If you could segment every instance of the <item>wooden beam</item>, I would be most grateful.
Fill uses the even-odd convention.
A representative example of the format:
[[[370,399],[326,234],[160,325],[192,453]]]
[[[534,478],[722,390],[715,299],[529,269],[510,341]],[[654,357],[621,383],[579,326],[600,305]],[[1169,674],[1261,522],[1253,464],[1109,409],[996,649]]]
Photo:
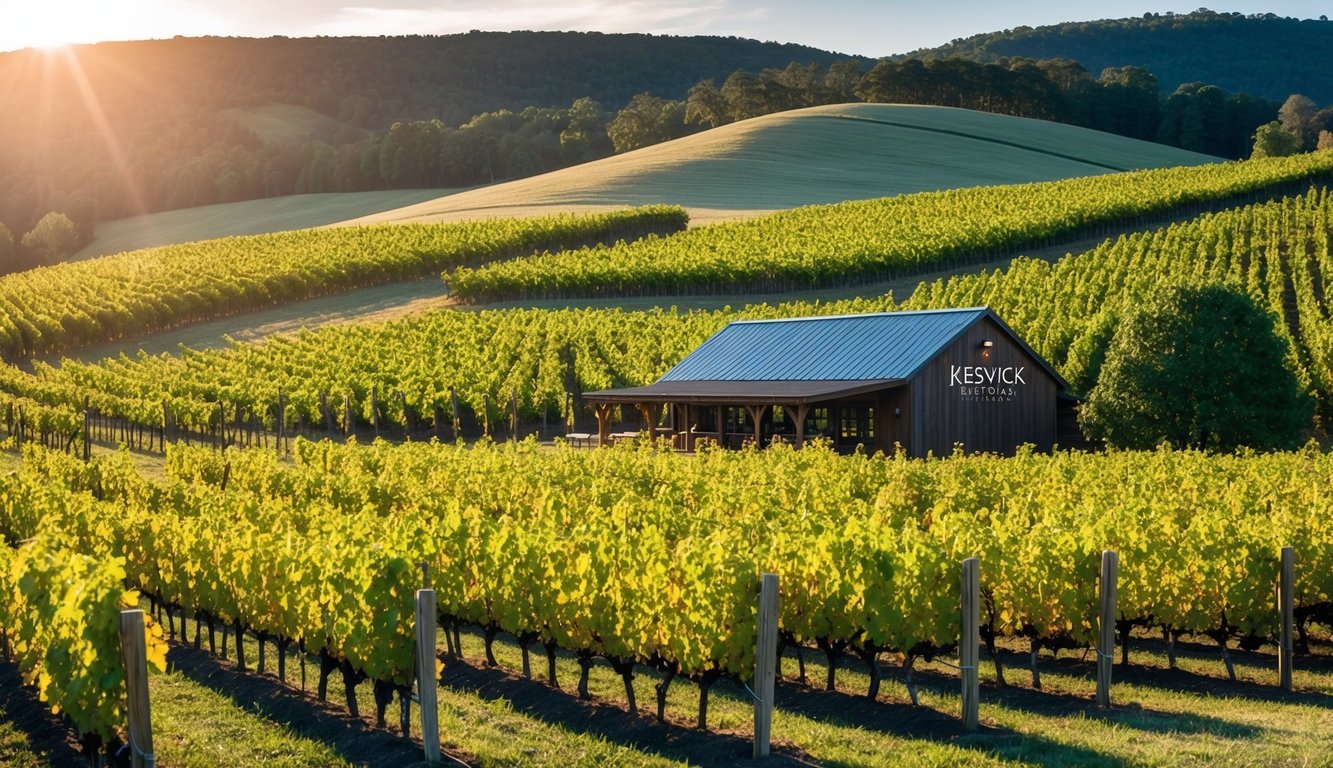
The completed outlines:
[[[636,406],[642,417],[643,430],[648,433],[649,438],[654,437],[654,431],[658,421],[659,405],[652,403],[637,403]]]
[[[796,432],[795,443],[795,447],[799,448],[803,447],[805,422],[811,406],[803,403],[795,406],[796,423],[795,426]]]
[[[610,429],[610,421],[611,411],[614,406],[609,403],[597,403],[594,405],[598,424],[598,445],[603,446],[607,445],[609,441]]]
[[[684,421],[684,450],[687,452],[693,452],[695,447],[694,442],[692,418],[693,407],[688,403],[684,405],[684,412],[685,416]]]
[[[745,407],[753,421],[754,433],[754,441],[756,448],[762,447],[762,433],[761,424],[764,413],[771,406],[765,405],[746,405]]]

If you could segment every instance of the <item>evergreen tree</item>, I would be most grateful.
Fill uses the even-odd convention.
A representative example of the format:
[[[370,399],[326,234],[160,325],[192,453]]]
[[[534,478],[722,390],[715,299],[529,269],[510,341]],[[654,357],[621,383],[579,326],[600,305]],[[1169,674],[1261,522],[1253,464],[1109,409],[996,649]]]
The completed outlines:
[[[1087,434],[1116,448],[1149,449],[1165,441],[1177,447],[1230,451],[1244,445],[1262,450],[1296,447],[1311,424],[1314,405],[1289,367],[1288,343],[1277,334],[1274,319],[1239,288],[1221,284],[1170,287],[1123,322],[1110,343],[1098,380],[1082,410],[1080,420]]]

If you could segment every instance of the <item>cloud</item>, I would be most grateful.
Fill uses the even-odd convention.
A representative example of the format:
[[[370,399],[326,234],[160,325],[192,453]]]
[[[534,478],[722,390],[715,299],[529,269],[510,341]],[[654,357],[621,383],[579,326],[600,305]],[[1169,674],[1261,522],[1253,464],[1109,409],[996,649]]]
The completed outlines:
[[[720,0],[673,0],[616,2],[612,0],[579,0],[575,2],[554,4],[537,0],[519,0],[515,2],[414,2],[401,0],[394,6],[353,6],[340,8],[320,21],[308,24],[306,34],[338,35],[393,34],[449,34],[473,30],[557,30],[686,34],[705,34],[722,20],[754,16],[755,9],[735,14]]]

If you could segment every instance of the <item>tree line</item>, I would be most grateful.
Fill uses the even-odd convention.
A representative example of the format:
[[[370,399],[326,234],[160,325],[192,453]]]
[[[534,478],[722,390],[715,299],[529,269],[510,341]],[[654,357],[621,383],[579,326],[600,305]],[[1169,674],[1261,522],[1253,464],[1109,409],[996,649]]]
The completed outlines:
[[[83,62],[96,85],[113,137],[102,135],[79,104],[63,105],[65,122],[40,135],[34,115],[25,113],[1,122],[0,221],[7,224],[21,267],[52,258],[59,248],[24,248],[23,239],[50,211],[66,215],[84,242],[94,222],[131,214],[301,193],[472,186],[532,175],[777,111],[844,102],[907,103],[960,107],[1069,123],[1230,158],[1248,156],[1258,128],[1278,118],[1277,103],[1201,83],[1187,83],[1165,96],[1152,72],[1135,66],[1107,67],[1095,77],[1077,61],[1006,58],[985,63],[962,59],[870,61],[829,55],[779,66],[736,69],[720,82],[706,77],[685,81],[676,63],[663,63],[677,79],[641,78],[634,62],[647,51],[700,53],[705,64],[716,67],[728,58],[693,39],[628,36],[621,45],[644,50],[628,56],[618,90],[607,86],[612,70],[603,70],[562,106],[504,106],[458,120],[432,100],[439,90],[462,87],[439,70],[436,83],[410,81],[433,97],[373,96],[375,77],[399,72],[392,67],[358,79],[331,64],[336,42],[348,46],[354,63],[369,49],[384,53],[391,42],[355,40],[291,41],[220,40],[168,41],[196,56],[196,48],[237,64],[237,81],[211,96],[186,96],[166,85],[158,94],[107,77],[111,53],[92,45]],[[269,140],[218,111],[224,105],[270,103],[285,98],[335,118],[297,142]],[[537,49],[598,44],[610,52],[609,36],[517,35],[458,36],[470,44],[531,43]],[[435,38],[396,39],[411,62],[448,49]],[[515,72],[502,67],[488,76],[466,69],[508,99],[513,96]],[[260,73],[234,55],[237,49],[286,69],[287,79]],[[725,40],[714,45],[736,60],[774,54]],[[348,91],[336,104],[318,96],[321,76]],[[185,69],[203,83],[213,83],[217,74],[187,56]],[[0,83],[13,77],[17,64],[12,54],[0,55]],[[1311,110],[1307,124],[1330,128],[1330,110]],[[537,87],[542,78],[534,71],[531,99],[542,99],[562,89]],[[150,48],[132,48],[147,64],[167,61]],[[471,83],[474,94],[460,103],[479,103],[483,84]],[[397,113],[406,116],[376,130],[377,122]],[[621,97],[626,83],[649,88]]]
[[[1324,57],[1313,53],[1333,47],[1333,26],[1324,15],[1317,19],[1287,18],[1271,13],[1221,13],[1202,8],[1190,13],[1145,13],[1140,17],[1074,22],[1038,27],[1021,26],[955,40],[937,48],[914,51],[895,58],[940,59],[959,57],[985,63],[1013,57],[1077,60],[1093,71],[1131,63],[1149,69],[1162,83],[1210,82],[1229,92],[1244,92],[1269,99],[1282,99],[1292,92],[1302,92],[1321,102],[1333,101],[1333,81]]]
[[[195,205],[292,194],[308,165],[328,165],[322,143],[337,149],[401,122],[432,121],[456,128],[482,114],[570,104],[583,96],[618,107],[643,90],[679,98],[697,81],[742,68],[782,67],[792,60],[828,64],[846,56],[808,47],[735,38],[556,32],[471,33],[455,35],[360,38],[185,38],[75,46],[62,53],[30,49],[0,54],[0,93],[6,94],[0,118],[0,220],[18,238],[52,210],[77,220],[72,204],[82,195],[95,203],[95,221]],[[297,137],[275,141],[230,114],[274,104],[291,105],[327,119]],[[384,187],[376,172],[373,182],[352,177],[360,190]]]
[[[924,104],[964,108],[1067,123],[1229,158],[1249,156],[1257,128],[1278,117],[1278,104],[1200,83],[1186,83],[1164,98],[1153,75],[1139,67],[1107,68],[1095,79],[1078,62],[1017,60],[988,65],[958,59],[937,61],[881,61],[865,71],[855,59],[829,65],[791,63],[783,69],[736,70],[719,85],[713,80],[700,81],[680,100],[640,92],[617,112],[586,96],[565,107],[486,112],[455,128],[439,120],[401,122],[357,142],[338,146],[317,141],[300,149],[293,170],[292,190],[296,193],[418,187],[463,187],[527,176],[651,145],[758,116],[807,107],[852,102]],[[1333,111],[1310,106],[1308,124],[1333,127]]]

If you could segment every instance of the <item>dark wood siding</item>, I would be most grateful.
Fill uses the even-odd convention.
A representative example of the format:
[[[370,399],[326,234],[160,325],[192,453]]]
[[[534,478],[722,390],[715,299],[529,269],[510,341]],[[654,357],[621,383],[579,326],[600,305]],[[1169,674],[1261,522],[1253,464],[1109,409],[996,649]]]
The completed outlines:
[[[924,367],[910,382],[912,408],[910,454],[918,457],[932,451],[937,456],[950,454],[957,443],[967,451],[1011,453],[1022,443],[1032,443],[1040,450],[1051,450],[1056,440],[1058,382],[988,316],[959,336],[951,345]],[[1021,367],[1021,384],[1013,375]],[[989,349],[982,346],[984,340],[994,343]]]

